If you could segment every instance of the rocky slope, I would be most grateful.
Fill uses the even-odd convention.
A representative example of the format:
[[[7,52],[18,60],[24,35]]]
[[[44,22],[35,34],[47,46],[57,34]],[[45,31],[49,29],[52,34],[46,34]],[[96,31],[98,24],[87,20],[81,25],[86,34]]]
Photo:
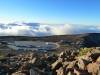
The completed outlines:
[[[9,53],[11,54],[7,54],[5,59],[0,59],[0,75],[7,75],[5,74],[12,75],[100,75],[100,48],[98,47],[94,47],[90,48],[83,48],[83,50],[88,50],[88,52],[82,55],[79,54],[81,53],[77,50],[78,51],[71,50],[67,51],[69,50],[62,51],[61,53],[57,54],[50,55],[52,54],[47,52],[42,52],[42,53],[38,51],[37,53],[37,51],[33,52],[28,51],[24,52],[22,52],[15,54]]]

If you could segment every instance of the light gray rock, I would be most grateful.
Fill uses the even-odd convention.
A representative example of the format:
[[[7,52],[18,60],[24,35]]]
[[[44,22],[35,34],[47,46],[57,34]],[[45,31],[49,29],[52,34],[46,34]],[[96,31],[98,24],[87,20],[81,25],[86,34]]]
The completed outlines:
[[[100,63],[100,56],[99,56],[96,61],[96,62]]]
[[[56,69],[57,75],[64,75],[64,72],[63,67],[60,67],[57,71]]]
[[[51,65],[52,69],[55,69],[61,62],[62,61],[58,60]]]
[[[79,69],[84,70],[86,69],[87,61],[86,61],[82,59],[78,59],[78,63],[77,64],[79,68]]]
[[[68,66],[67,67],[68,69],[73,68],[74,68],[74,67],[76,63],[76,61],[72,61],[74,62],[69,62]]]
[[[67,75],[73,75],[73,73],[69,71]]]
[[[27,75],[25,73],[17,72],[16,72],[11,75]]]
[[[29,60],[29,63],[34,64],[36,62],[36,58],[31,59],[33,60]]]

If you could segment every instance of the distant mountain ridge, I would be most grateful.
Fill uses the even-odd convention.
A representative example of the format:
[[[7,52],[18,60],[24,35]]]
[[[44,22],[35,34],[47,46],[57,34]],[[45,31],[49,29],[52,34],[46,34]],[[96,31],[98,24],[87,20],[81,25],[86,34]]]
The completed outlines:
[[[100,33],[85,33],[87,34],[83,34],[71,35],[60,35],[46,36],[38,37],[24,36],[0,36],[0,39],[3,40],[11,41],[16,40],[27,41],[31,40],[34,41],[38,41],[36,40],[41,41],[55,42],[60,42],[62,40],[71,41],[72,43],[81,42],[82,42],[82,45],[88,47],[93,47],[100,46]]]

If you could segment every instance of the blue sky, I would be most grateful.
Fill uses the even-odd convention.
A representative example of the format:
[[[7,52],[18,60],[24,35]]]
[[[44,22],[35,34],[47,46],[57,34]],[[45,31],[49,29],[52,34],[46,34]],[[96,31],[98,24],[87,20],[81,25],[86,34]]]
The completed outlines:
[[[0,22],[10,22],[19,21],[30,22],[34,22],[51,23],[63,23],[78,24],[95,25],[99,25],[100,23],[100,0],[0,0]]]

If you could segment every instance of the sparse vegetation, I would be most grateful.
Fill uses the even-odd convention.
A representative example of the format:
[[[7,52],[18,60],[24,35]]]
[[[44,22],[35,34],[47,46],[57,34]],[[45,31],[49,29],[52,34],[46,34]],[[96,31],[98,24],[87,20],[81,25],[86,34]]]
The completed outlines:
[[[0,59],[1,59],[5,58],[5,54],[1,52],[0,53]]]
[[[92,50],[91,48],[80,48],[79,55],[80,56],[86,55],[86,54]]]

